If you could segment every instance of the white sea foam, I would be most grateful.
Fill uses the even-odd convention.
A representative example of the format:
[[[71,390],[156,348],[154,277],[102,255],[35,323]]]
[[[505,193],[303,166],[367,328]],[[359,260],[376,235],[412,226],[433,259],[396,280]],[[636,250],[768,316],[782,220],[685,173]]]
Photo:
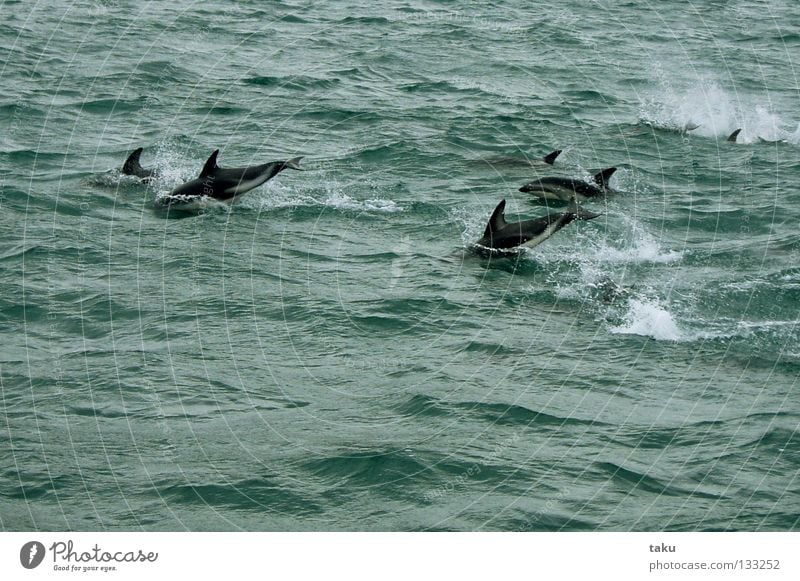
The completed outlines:
[[[605,239],[599,240],[587,249],[586,259],[594,263],[629,264],[656,263],[666,264],[680,261],[683,256],[679,251],[664,249],[660,243],[652,236],[642,224],[627,216],[621,217],[625,224],[625,231],[621,239],[616,241],[616,244],[611,244]]]
[[[309,193],[298,191],[296,187],[271,182],[256,195],[247,194],[238,204],[265,211],[283,208],[308,207],[327,207],[343,211],[390,213],[404,212],[404,208],[394,200],[383,198],[372,198],[361,200],[354,198],[332,184],[325,185],[322,193],[313,190]]]
[[[639,335],[663,341],[688,342],[704,340],[725,340],[751,336],[756,332],[764,329],[772,330],[776,327],[789,326],[797,322],[770,323],[763,324],[716,319],[712,321],[705,321],[692,314],[685,306],[671,304],[667,305],[661,300],[648,295],[639,294],[629,298],[620,324],[610,327],[609,331],[614,334]],[[686,323],[690,318],[691,324]]]
[[[491,210],[482,209],[473,211],[465,207],[459,207],[449,210],[451,221],[462,224],[462,230],[461,235],[463,246],[470,246],[482,237],[487,221],[491,214]]]
[[[765,330],[787,329],[792,330],[797,329],[800,324],[800,320],[788,320],[784,321],[740,321],[738,324],[738,328],[743,331],[749,332]]]
[[[168,142],[157,145],[154,149],[145,149],[141,162],[143,167],[156,170],[156,177],[152,185],[157,189],[169,191],[181,184],[198,177],[206,159],[198,159]]]
[[[611,328],[610,332],[617,334],[629,334],[650,337],[657,340],[672,341],[678,341],[687,340],[687,336],[681,332],[673,315],[658,301],[639,298],[630,298],[628,305],[628,311],[625,316],[623,324]]]
[[[391,213],[403,211],[402,207],[392,200],[382,199],[377,199],[357,200],[342,192],[331,192],[326,198],[324,198],[318,201],[319,204],[335,208],[341,210],[368,211],[382,212]]]

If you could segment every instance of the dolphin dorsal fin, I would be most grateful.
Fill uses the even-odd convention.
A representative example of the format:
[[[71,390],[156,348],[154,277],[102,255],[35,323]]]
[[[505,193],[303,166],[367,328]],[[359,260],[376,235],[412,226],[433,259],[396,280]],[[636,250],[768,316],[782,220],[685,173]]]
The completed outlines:
[[[734,131],[728,136],[727,141],[732,142],[736,142],[739,134],[741,132],[741,128],[739,128]]]
[[[612,175],[616,172],[617,168],[615,167],[610,167],[599,172],[593,177],[594,181],[600,186],[604,188],[610,187],[608,183]]]
[[[506,202],[504,198],[497,206],[493,212],[490,218],[484,233],[484,237],[490,237],[492,233],[498,231],[507,225],[507,224],[504,218],[504,210]]]
[[[543,159],[544,162],[548,164],[553,165],[557,157],[562,153],[562,149],[557,149],[546,155]]]
[[[206,177],[214,173],[218,169],[219,169],[216,162],[219,151],[217,148],[211,155],[206,162],[201,172],[199,177],[202,178]]]
[[[123,173],[133,175],[136,169],[140,169],[140,156],[143,151],[143,147],[139,147],[131,153],[125,162],[123,166]]]

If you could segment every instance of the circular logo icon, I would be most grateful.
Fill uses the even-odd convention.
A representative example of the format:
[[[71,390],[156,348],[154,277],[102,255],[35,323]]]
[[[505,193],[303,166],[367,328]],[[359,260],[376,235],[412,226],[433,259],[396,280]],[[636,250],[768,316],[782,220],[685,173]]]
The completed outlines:
[[[37,541],[31,541],[23,545],[20,551],[20,561],[23,567],[27,569],[33,569],[40,565],[45,556],[45,548],[43,544]]]

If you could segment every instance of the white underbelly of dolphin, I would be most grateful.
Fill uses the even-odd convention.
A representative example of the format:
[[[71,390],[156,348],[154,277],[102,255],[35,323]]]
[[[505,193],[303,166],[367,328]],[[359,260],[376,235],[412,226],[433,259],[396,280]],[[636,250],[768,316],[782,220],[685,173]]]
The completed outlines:
[[[561,220],[557,220],[547,226],[543,232],[520,245],[520,246],[528,248],[534,248],[552,236],[561,226]]]
[[[224,194],[231,196],[237,196],[245,193],[265,183],[266,179],[266,175],[261,175],[256,178],[249,180],[239,182],[233,186],[229,187],[224,190]]]
[[[574,191],[574,189],[555,186],[549,186],[533,192],[541,198],[563,201],[571,201],[574,196],[580,201],[584,201],[588,199],[579,193]]]

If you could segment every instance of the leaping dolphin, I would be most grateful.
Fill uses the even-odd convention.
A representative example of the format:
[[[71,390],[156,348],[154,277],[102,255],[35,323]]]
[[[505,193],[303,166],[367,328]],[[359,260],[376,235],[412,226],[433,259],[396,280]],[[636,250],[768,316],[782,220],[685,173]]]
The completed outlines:
[[[510,223],[506,222],[504,215],[505,199],[500,202],[492,214],[487,225],[483,236],[476,244],[476,249],[507,250],[519,247],[533,248],[546,240],[562,228],[575,220],[591,220],[601,215],[586,211],[579,207],[574,197],[567,212],[553,213],[543,217],[535,219]]]
[[[298,157],[285,161],[276,161],[254,166],[239,168],[220,168],[217,164],[217,157],[220,150],[215,150],[207,160],[198,178],[192,180],[179,186],[166,195],[157,200],[157,204],[162,207],[195,202],[204,197],[211,198],[231,204],[236,198],[268,181],[280,172],[287,168],[302,171],[299,162],[303,157]]]
[[[617,168],[612,166],[597,173],[593,178],[595,185],[582,180],[558,177],[546,177],[537,179],[522,186],[519,191],[525,193],[532,193],[540,198],[566,201],[570,201],[574,198],[583,201],[603,196],[611,190],[608,182]]]
[[[145,169],[140,164],[140,158],[143,148],[141,147],[133,151],[126,160],[122,168],[122,173],[126,175],[130,175],[138,177],[145,182],[151,181],[157,177],[157,171],[153,169]]]

